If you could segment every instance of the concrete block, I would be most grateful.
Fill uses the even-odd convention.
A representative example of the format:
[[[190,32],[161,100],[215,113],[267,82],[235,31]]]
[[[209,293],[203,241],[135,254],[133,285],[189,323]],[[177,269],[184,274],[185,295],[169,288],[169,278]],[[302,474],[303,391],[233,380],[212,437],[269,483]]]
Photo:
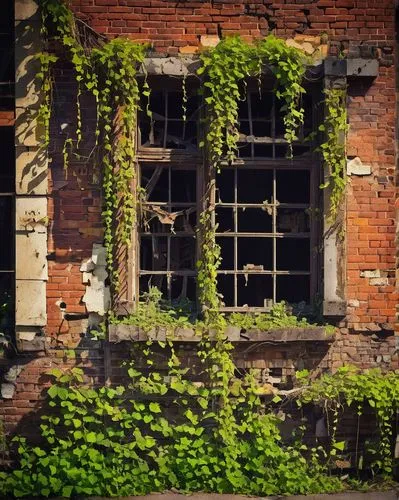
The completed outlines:
[[[16,196],[16,231],[29,231],[39,233],[47,233],[47,197],[38,197],[34,196],[30,197],[20,197]]]
[[[323,304],[323,315],[328,316],[345,316],[346,314],[347,309],[347,305],[346,301],[324,301]]]
[[[2,383],[0,387],[0,389],[1,397],[4,399],[12,399],[13,396],[15,392],[16,386],[12,383]]]
[[[359,157],[356,157],[352,159],[347,161],[347,174],[349,175],[353,175],[362,176],[371,175],[372,171],[372,169],[371,165],[364,164]]]
[[[361,271],[360,274],[361,277],[370,278],[380,278],[381,276],[381,271],[378,269],[374,270],[369,270]]]
[[[16,309],[15,313],[16,317],[16,325],[27,326],[45,326],[47,322],[46,307],[46,282],[37,280],[20,280],[16,279]]]
[[[389,278],[371,278],[369,283],[371,284],[369,285],[380,286],[385,286],[389,284],[388,279]]]
[[[91,313],[96,313],[102,316],[104,316],[110,305],[110,291],[109,287],[104,286],[104,283],[102,281],[102,286],[95,287],[91,285],[87,287],[84,295],[82,301],[85,303],[87,311]]]
[[[17,342],[20,341],[32,341],[36,336],[40,336],[42,333],[42,329],[38,327],[22,327],[20,326],[16,328],[16,338]]]
[[[324,62],[324,71],[326,76],[341,77],[347,76],[346,75],[346,60],[342,59],[339,59],[331,57],[327,57]]]
[[[47,249],[47,233],[25,232],[17,232],[16,237],[16,279],[33,280],[48,280]]]
[[[43,195],[47,194],[48,188],[48,157],[44,150],[38,148],[28,149],[22,146],[16,146],[16,194],[28,194]]]
[[[374,77],[378,76],[379,63],[377,59],[370,59],[355,58],[347,60],[347,77]]]

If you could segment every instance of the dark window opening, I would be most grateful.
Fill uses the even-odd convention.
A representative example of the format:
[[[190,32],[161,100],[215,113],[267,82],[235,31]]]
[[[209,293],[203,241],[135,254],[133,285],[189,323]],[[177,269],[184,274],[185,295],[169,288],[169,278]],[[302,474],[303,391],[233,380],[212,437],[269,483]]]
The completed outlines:
[[[14,0],[3,0],[1,7],[0,30],[0,110],[14,110],[14,23]]]
[[[143,99],[141,103],[140,126],[140,133],[139,144],[141,148],[159,148],[184,150],[193,152],[197,150],[198,127],[200,106],[200,98],[196,87],[187,83],[185,97],[181,86],[176,89],[172,88],[152,89],[148,102]],[[151,117],[147,113],[147,107],[151,113]]]
[[[285,134],[283,102],[278,99],[272,91],[255,88],[253,84],[249,82],[245,100],[240,103],[239,112],[239,157],[244,158],[284,158],[288,152],[288,147]],[[313,94],[311,90],[302,97],[301,104],[304,110],[304,125],[297,131],[298,139],[293,146],[293,156],[300,156],[311,152],[314,146],[309,138],[313,129],[315,108]]]
[[[14,234],[15,198],[14,194],[15,178],[15,158],[14,135],[14,127],[0,127],[0,143],[2,146],[2,158],[0,162],[0,230],[2,237],[2,243],[0,246],[0,333],[13,326],[14,310],[13,304],[14,298],[15,255],[14,244]]]
[[[145,196],[141,206],[140,235],[140,268],[139,273],[142,293],[150,286],[157,286],[164,294],[165,298],[171,301],[181,298],[195,299],[196,251],[196,243],[195,232],[197,219],[196,167],[187,168],[187,166],[167,164],[150,165],[142,164],[141,169],[141,187],[144,188]]]
[[[223,166],[216,175],[213,193],[215,204],[216,239],[220,247],[222,260],[217,275],[218,291],[221,295],[225,311],[269,310],[273,303],[284,300],[292,304],[313,305],[318,287],[318,225],[317,218],[319,171],[315,164],[317,158],[311,154],[315,143],[304,140],[312,131],[317,120],[316,92],[312,91],[301,98],[305,111],[305,123],[298,132],[298,139],[293,146],[294,156],[303,156],[292,160],[285,159],[288,145],[284,137],[282,104],[268,88],[261,93],[248,83],[247,99],[239,103],[239,157],[235,164]],[[200,255],[200,244],[196,238],[196,228],[203,201],[203,184],[209,174],[198,149],[201,100],[195,85],[187,85],[187,99],[184,105],[181,81],[167,77],[162,85],[158,79],[150,98],[151,117],[146,115],[146,101],[142,102],[139,133],[140,186],[143,190],[140,216],[138,269],[140,292],[148,291],[150,286],[157,286],[168,301],[187,298],[196,303],[196,263]],[[182,118],[186,106],[186,121]]]

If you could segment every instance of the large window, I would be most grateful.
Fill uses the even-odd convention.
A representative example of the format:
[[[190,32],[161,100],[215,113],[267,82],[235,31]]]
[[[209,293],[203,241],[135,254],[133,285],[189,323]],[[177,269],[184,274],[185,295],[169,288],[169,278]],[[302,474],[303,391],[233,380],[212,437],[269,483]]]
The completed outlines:
[[[234,165],[226,164],[216,176],[212,192],[205,193],[205,180],[209,175],[206,163],[198,146],[202,129],[201,114],[205,112],[194,85],[187,82],[186,98],[181,90],[181,82],[166,78],[160,83],[155,82],[149,105],[152,112],[152,118],[143,113],[140,122],[139,147],[140,185],[143,189],[138,247],[140,256],[138,270],[141,291],[146,291],[149,286],[157,286],[169,300],[186,297],[196,302],[196,262],[200,255],[200,245],[197,240],[196,227],[205,196],[210,196],[215,207],[216,239],[221,248],[222,263],[218,272],[218,289],[223,296],[224,310],[267,310],[276,302],[283,300],[311,305],[318,292],[318,220],[317,215],[319,174],[318,163],[312,150],[312,142],[306,139],[312,131],[316,119],[313,93],[309,92],[303,102],[305,109],[305,123],[293,148],[294,159],[288,160],[281,104],[270,90],[248,87],[245,100],[240,103],[239,122],[239,155]]]

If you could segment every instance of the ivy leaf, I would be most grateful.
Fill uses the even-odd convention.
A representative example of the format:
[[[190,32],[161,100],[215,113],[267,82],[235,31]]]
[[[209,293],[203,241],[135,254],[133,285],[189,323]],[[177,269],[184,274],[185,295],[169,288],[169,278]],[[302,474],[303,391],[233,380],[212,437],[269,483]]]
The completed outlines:
[[[90,443],[95,443],[97,439],[96,436],[97,435],[93,432],[89,432],[86,436],[86,441]]]

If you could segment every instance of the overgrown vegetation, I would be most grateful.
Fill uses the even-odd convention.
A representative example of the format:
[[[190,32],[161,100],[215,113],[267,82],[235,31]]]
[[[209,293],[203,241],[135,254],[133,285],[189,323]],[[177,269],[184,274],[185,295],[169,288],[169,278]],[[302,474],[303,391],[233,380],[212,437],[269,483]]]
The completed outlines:
[[[58,380],[48,390],[49,404],[53,411],[43,417],[40,428],[44,443],[33,447],[23,438],[18,438],[19,466],[9,473],[0,473],[0,493],[6,496],[29,497],[59,495],[70,497],[76,495],[134,495],[174,488],[184,491],[238,492],[259,495],[335,491],[342,489],[339,479],[327,476],[322,459],[324,452],[321,448],[310,449],[296,441],[289,446],[282,444],[278,427],[279,418],[271,413],[264,413],[257,394],[254,379],[249,375],[241,379],[234,378],[234,367],[227,343],[216,351],[205,339],[198,354],[197,380],[190,380],[171,344],[156,347],[166,362],[162,367],[154,345],[147,343],[140,352],[135,348],[135,360],[127,367],[131,381],[128,387],[103,388],[95,389],[84,385],[82,371],[76,367],[68,374],[55,369],[51,372]]]
[[[346,183],[346,135],[348,130],[346,104],[346,89],[335,89],[333,88],[324,90],[325,96],[325,119],[323,124],[319,126],[319,130],[324,133],[325,139],[319,147],[327,170],[326,182],[321,185],[322,189],[330,188],[330,211],[329,215],[330,219],[334,219],[337,215],[345,191]]]
[[[289,445],[282,442],[277,414],[260,402],[257,382],[251,372],[239,377],[232,356],[232,345],[225,338],[226,325],[238,326],[241,330],[307,327],[311,326],[305,318],[299,319],[289,312],[284,303],[275,305],[270,313],[222,315],[216,280],[221,257],[216,240],[213,206],[206,202],[200,218],[201,259],[198,263],[198,284],[202,309],[199,319],[188,302],[166,303],[157,289],[150,287],[134,313],[121,319],[110,314],[109,322],[130,324],[149,332],[155,325],[172,332],[177,327],[192,328],[201,334],[195,361],[188,370],[171,341],[136,345],[127,369],[130,381],[127,386],[93,388],[87,384],[79,367],[65,373],[57,369],[50,371],[57,381],[48,390],[50,411],[42,417],[41,434],[44,442],[34,447],[23,436],[16,439],[20,466],[7,473],[0,473],[0,495],[17,497],[95,495],[135,495],[168,489],[261,495],[331,492],[342,490],[343,483],[328,473],[329,458],[343,447],[335,438],[341,407],[354,404],[359,413],[365,401],[377,411],[381,440],[374,468],[387,474],[393,469],[390,451],[391,422],[398,395],[397,373],[385,378],[380,372],[359,373],[348,369],[310,383],[305,372],[299,375],[304,385],[299,403],[317,402],[333,414],[331,433],[333,451],[329,453],[321,446],[312,448],[303,444],[300,435],[292,438]],[[97,108],[96,146],[101,145],[101,165],[104,200],[103,215],[108,266],[114,291],[118,289],[118,277],[113,269],[121,246],[129,246],[138,199],[132,187],[136,168],[136,118],[141,92],[148,97],[149,89],[145,82],[141,91],[138,82],[138,70],[144,59],[146,47],[124,39],[113,39],[89,51],[81,45],[73,15],[64,2],[57,0],[42,0],[43,37],[53,33],[66,49],[75,70],[77,86],[77,126],[74,139],[67,137],[63,153],[67,164],[70,151],[77,151],[82,138],[80,98],[83,91],[92,92]],[[261,79],[263,66],[268,63],[276,79],[276,96],[284,102],[285,138],[291,149],[304,118],[300,102],[304,89],[302,84],[307,62],[302,52],[271,36],[251,46],[238,37],[227,37],[211,50],[201,53],[204,98],[208,108],[205,150],[213,173],[219,170],[223,161],[233,162],[236,156],[238,108],[248,76]],[[326,140],[321,146],[324,161],[329,168],[332,187],[331,213],[335,215],[344,189],[345,148],[342,144],[342,134],[346,133],[345,97],[342,91],[326,91]],[[39,57],[42,68],[38,76],[43,83],[45,93],[38,116],[45,129],[43,144],[48,146],[51,109],[51,67],[57,57],[44,51]],[[183,108],[187,98],[183,79]]]
[[[130,382],[127,386],[93,388],[85,383],[82,369],[76,368],[64,372],[56,368],[48,372],[57,379],[48,391],[49,412],[42,417],[40,445],[32,445],[23,437],[15,438],[20,465],[9,472],[0,472],[0,494],[4,496],[28,497],[60,495],[67,497],[78,495],[136,495],[165,490],[197,491],[262,495],[331,492],[345,489],[346,481],[329,473],[330,464],[345,452],[345,442],[335,440],[341,409],[352,405],[360,416],[365,403],[375,410],[379,423],[380,441],[371,466],[375,473],[391,474],[393,463],[391,445],[392,436],[392,419],[396,410],[399,391],[399,377],[397,373],[384,374],[379,370],[359,371],[352,367],[341,368],[335,375],[324,375],[311,383],[307,372],[297,373],[303,387],[298,400],[299,405],[314,403],[319,404],[327,414],[334,413],[329,426],[330,447],[304,445],[301,432],[291,437],[289,445],[283,442],[279,429],[281,412],[276,412],[259,400],[257,382],[250,372],[237,379],[235,365],[231,356],[232,345],[220,339],[218,346],[204,337],[189,370],[171,342],[136,345],[126,369]],[[349,487],[365,488],[364,484],[355,479],[348,482]]]
[[[172,341],[174,332],[178,328],[190,328],[197,332],[200,338],[204,331],[210,328],[224,332],[227,326],[234,326],[243,331],[255,330],[264,331],[280,328],[310,328],[318,325],[310,323],[306,318],[299,318],[293,314],[289,307],[284,302],[276,303],[268,313],[240,313],[224,314],[220,312],[218,308],[213,309],[213,315],[208,314],[199,319],[194,306],[188,299],[176,301],[170,303],[162,299],[162,294],[158,288],[150,287],[149,292],[144,293],[134,313],[118,318],[114,315],[110,315],[110,323],[115,324],[126,324],[135,326],[147,332],[155,328],[165,328]],[[327,325],[327,329],[334,331],[334,327]]]
[[[42,0],[42,34],[44,38],[53,37],[61,42],[74,68],[78,90],[76,104],[77,112],[75,138],[67,137],[62,151],[66,167],[71,154],[78,148],[82,138],[82,123],[79,99],[85,90],[93,95],[97,107],[98,121],[95,133],[95,145],[102,145],[100,154],[104,199],[103,217],[108,266],[115,292],[118,288],[118,273],[116,269],[121,247],[129,247],[138,199],[133,190],[135,171],[135,138],[136,120],[140,94],[137,72],[143,61],[146,47],[126,39],[103,40],[96,49],[83,46],[73,14],[63,0]],[[222,160],[233,161],[236,157],[238,134],[237,126],[239,101],[244,98],[243,91],[248,77],[254,77],[261,81],[263,69],[267,63],[276,80],[275,94],[283,102],[285,137],[292,153],[292,144],[297,138],[297,131],[304,119],[301,96],[305,91],[302,82],[308,61],[303,52],[288,45],[282,40],[270,35],[254,44],[247,43],[237,36],[224,38],[216,47],[200,53],[202,65],[198,72],[203,75],[203,92],[208,109],[205,145],[211,168],[219,170]],[[346,108],[343,99],[336,91],[328,91],[326,100],[327,116],[325,129],[327,139],[320,148],[330,172],[330,181],[333,185],[331,213],[335,215],[344,186],[343,166],[345,162],[345,149],[341,147],[342,122],[346,122],[340,110]],[[39,122],[44,126],[43,145],[48,146],[51,109],[51,66],[58,60],[54,54],[44,52],[38,55],[42,70],[37,74],[42,84],[44,97],[39,110]],[[199,274],[213,273],[218,259],[216,242],[211,243],[212,252],[208,252],[207,244],[202,242],[203,255],[199,265]],[[207,295],[203,312],[211,315],[215,305],[209,302],[211,295],[214,302],[218,300],[217,295],[201,286],[208,278],[199,282],[201,295]],[[209,242],[213,229],[209,227],[211,207],[206,207],[201,219],[203,226],[202,237]],[[149,87],[145,82],[140,92],[148,97]],[[214,265],[210,266],[204,261],[214,259]],[[185,79],[183,79],[183,92],[185,96]]]
[[[290,155],[292,156],[292,144],[297,138],[297,131],[304,118],[304,112],[300,102],[300,97],[305,91],[302,85],[302,81],[306,68],[307,58],[303,52],[293,47],[287,46],[284,40],[270,35],[255,44],[248,44],[238,36],[226,37],[214,48],[200,54],[202,65],[197,73],[205,75],[204,89],[205,101],[208,106],[207,122],[206,145],[211,166],[219,170],[221,161],[226,160],[231,163],[236,158],[238,137],[238,109],[239,101],[244,99],[245,79],[254,77],[261,81],[264,65],[268,65],[276,79],[276,96],[283,101],[285,133],[285,138],[288,142]]]
[[[374,456],[370,467],[376,472],[381,472],[388,476],[392,474],[393,465],[392,444],[394,418],[396,414],[399,397],[399,373],[393,371],[384,373],[379,369],[372,369],[363,371],[353,366],[340,367],[335,374],[325,374],[313,382],[309,384],[309,373],[305,372],[298,373],[298,378],[306,386],[299,399],[299,403],[317,403],[332,415],[331,424],[331,433],[334,444],[336,431],[339,421],[339,414],[347,407],[353,408],[360,418],[364,409],[368,404],[374,410],[377,418],[379,437],[375,448],[371,451]],[[362,470],[363,462],[363,455],[357,455],[355,466]]]

